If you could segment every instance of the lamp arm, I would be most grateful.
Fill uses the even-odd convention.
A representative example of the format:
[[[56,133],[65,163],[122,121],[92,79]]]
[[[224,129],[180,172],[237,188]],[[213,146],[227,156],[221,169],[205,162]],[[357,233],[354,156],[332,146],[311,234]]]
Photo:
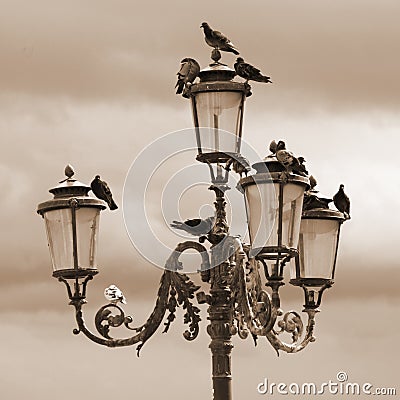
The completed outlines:
[[[251,333],[254,341],[256,344],[258,336],[265,336],[278,353],[278,356],[280,350],[290,353],[295,353],[300,351],[306,347],[309,343],[315,341],[314,333],[315,319],[315,314],[320,311],[315,308],[305,308],[304,311],[308,316],[308,322],[304,333],[304,326],[300,315],[295,311],[290,311],[283,314],[279,304],[279,289],[282,283],[278,282],[268,282],[273,291],[272,296],[262,289],[261,278],[259,272],[259,261],[254,258],[249,258],[245,261],[246,254],[241,245],[235,254],[232,271],[232,280],[231,287],[233,299],[235,306],[235,319],[237,323],[237,328],[238,334],[242,339],[247,338],[249,332]],[[290,333],[292,336],[292,343],[288,344],[280,340],[279,335],[283,333]],[[283,317],[277,322],[279,316]],[[273,328],[277,324],[278,329]]]
[[[252,335],[255,342],[258,336],[266,336],[271,330],[275,324],[277,318],[280,314],[279,308],[274,306],[270,296],[266,291],[262,289],[258,263],[254,258],[249,258],[245,263],[245,258],[246,254],[243,247],[241,243],[234,256],[235,262],[232,271],[231,289],[234,303],[235,303],[235,318],[237,322],[238,334],[242,339],[247,338],[249,330]]]
[[[184,323],[190,326],[183,334],[184,338],[188,340],[194,340],[199,333],[200,309],[192,304],[194,293],[201,287],[194,285],[186,274],[181,274],[175,271],[183,267],[178,259],[184,250],[193,249],[199,251],[202,257],[202,270],[209,265],[208,254],[206,248],[197,242],[185,242],[179,244],[168,259],[165,266],[165,270],[161,278],[155,307],[144,325],[135,328],[130,326],[133,321],[132,317],[126,316],[122,308],[112,303],[101,307],[97,312],[95,318],[95,326],[101,337],[94,334],[87,327],[83,317],[82,306],[87,301],[82,297],[72,296],[70,304],[75,306],[78,329],[74,329],[73,334],[82,333],[95,343],[109,347],[121,347],[134,345],[139,343],[136,349],[138,355],[145,342],[156,332],[164,318],[166,312],[169,311],[163,332],[166,333],[174,320],[176,308],[181,305],[186,311],[184,315]],[[119,327],[123,325],[128,329],[138,332],[130,338],[116,339],[110,336],[110,328]],[[68,284],[63,280],[68,289]]]
[[[302,311],[308,314],[308,321],[304,338],[300,341],[301,337],[303,334],[303,323],[299,314],[294,311],[287,312],[278,323],[279,331],[272,330],[265,335],[267,339],[275,349],[279,356],[279,351],[282,350],[288,353],[296,353],[304,349],[310,342],[314,342],[316,340],[313,334],[315,325],[315,314],[320,311],[317,309],[306,308]],[[292,334],[292,343],[288,344],[280,340],[278,336],[284,332]]]

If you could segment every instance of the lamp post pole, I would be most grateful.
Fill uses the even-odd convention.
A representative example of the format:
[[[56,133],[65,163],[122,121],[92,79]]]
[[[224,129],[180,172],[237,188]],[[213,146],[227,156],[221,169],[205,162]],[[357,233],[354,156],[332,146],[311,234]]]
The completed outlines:
[[[211,338],[210,348],[212,353],[212,370],[213,390],[214,400],[229,400],[232,398],[231,381],[231,353],[233,346],[231,339],[233,326],[233,314],[231,290],[229,284],[230,268],[229,261],[227,260],[221,263],[210,270],[210,293],[208,313],[208,318],[210,322],[207,328],[207,332]],[[214,185],[209,188],[214,191],[216,195],[215,207],[216,211],[216,222],[211,233],[217,237],[226,237],[228,234],[228,225],[226,219],[224,192],[229,189],[226,185],[220,186]],[[220,254],[213,255],[217,250],[212,248],[211,253],[212,259],[216,259]]]

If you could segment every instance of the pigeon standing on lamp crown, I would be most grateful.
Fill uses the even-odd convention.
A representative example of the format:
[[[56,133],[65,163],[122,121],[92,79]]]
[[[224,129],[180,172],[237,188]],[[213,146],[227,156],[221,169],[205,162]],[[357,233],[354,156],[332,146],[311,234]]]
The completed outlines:
[[[173,221],[170,225],[172,228],[186,231],[192,235],[197,236],[207,235],[212,229],[214,225],[215,221],[215,217],[209,217],[205,219],[189,219],[183,222]]]
[[[118,304],[116,303],[121,302],[122,304],[126,304],[126,300],[125,297],[122,292],[118,287],[114,285],[110,285],[109,287],[105,289],[104,294],[105,298],[113,304]]]
[[[272,140],[270,144],[269,149],[273,155],[274,153],[275,155],[277,148],[277,144],[275,140]]]
[[[111,191],[108,186],[107,183],[101,180],[99,175],[96,175],[94,179],[91,183],[91,188],[96,197],[100,199],[105,201],[108,205],[110,209],[110,210],[114,210],[118,208],[112,197],[112,195]]]
[[[250,79],[251,80],[259,82],[272,83],[270,79],[270,77],[262,75],[259,69],[258,69],[250,64],[246,63],[243,58],[239,57],[238,57],[235,64],[234,63],[234,68],[237,75],[245,79],[247,83]]]
[[[219,31],[212,30],[207,22],[203,22],[200,27],[204,29],[205,39],[206,43],[211,47],[212,47],[216,50],[219,50],[227,52],[231,52],[235,54],[235,55],[239,55],[239,51],[235,47],[231,41]]]
[[[344,190],[344,186],[345,185],[341,184],[338,191],[333,197],[334,204],[339,211],[343,213],[346,219],[350,219],[350,201],[349,197],[345,194]]]
[[[184,58],[181,62],[181,67],[178,73],[177,72],[178,78],[176,85],[177,89],[176,94],[181,94],[185,86],[189,83],[193,83],[200,71],[200,66],[197,61],[191,58]]]
[[[279,141],[276,148],[276,157],[279,162],[284,166],[289,173],[292,172],[299,175],[303,176],[307,176],[308,173],[303,164],[304,160],[305,161],[303,157],[296,158],[292,152],[286,149],[285,142]],[[301,163],[299,160],[300,158],[302,161]]]

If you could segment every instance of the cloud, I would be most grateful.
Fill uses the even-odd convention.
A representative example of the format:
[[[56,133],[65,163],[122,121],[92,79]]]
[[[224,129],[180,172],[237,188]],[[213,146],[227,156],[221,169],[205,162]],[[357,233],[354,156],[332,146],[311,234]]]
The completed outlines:
[[[261,97],[271,106],[279,104],[287,108],[288,104],[303,109],[306,104],[336,110],[388,107],[394,110],[398,105],[399,85],[397,75],[400,65],[396,39],[400,29],[396,18],[400,5],[393,1],[374,2],[366,1],[328,3],[316,1],[301,3],[295,1],[263,3],[256,1],[247,2],[245,11],[242,7],[233,7],[227,3],[203,2],[200,13],[193,13],[186,3],[179,1],[166,5],[158,4],[156,12],[150,3],[140,6],[121,0],[116,8],[104,1],[80,3],[70,2],[62,7],[44,0],[30,5],[24,4],[24,13],[18,12],[19,2],[8,2],[2,29],[2,72],[0,83],[3,92],[27,93],[51,97],[64,96],[87,101],[100,101],[106,98],[138,103],[146,101],[171,103],[175,75],[181,59],[186,56],[198,58],[204,67],[208,61],[209,49],[204,42],[200,24],[203,19],[230,37],[241,50],[241,55],[273,78],[274,88]],[[234,57],[225,54],[224,60],[232,64]],[[251,23],[237,23],[238,18],[250,19]],[[273,92],[273,101],[268,100]],[[212,3],[212,14],[208,11]]]

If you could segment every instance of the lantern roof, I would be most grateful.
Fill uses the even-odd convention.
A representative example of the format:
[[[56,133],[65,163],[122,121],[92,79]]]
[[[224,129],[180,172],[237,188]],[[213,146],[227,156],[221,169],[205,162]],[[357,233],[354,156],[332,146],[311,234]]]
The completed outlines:
[[[53,194],[53,199],[43,202],[38,205],[37,212],[42,215],[46,212],[51,210],[71,207],[71,200],[76,198],[80,199],[78,203],[79,207],[96,207],[102,209],[106,209],[106,203],[99,199],[91,197],[88,194],[91,189],[91,187],[73,178],[74,173],[72,169],[68,170],[69,165],[66,168],[66,174],[67,178],[59,182],[59,184],[53,188],[49,189],[49,192]]]
[[[60,184],[53,188],[49,189],[49,192],[53,194],[55,198],[75,196],[88,196],[88,193],[91,189],[91,187],[83,183],[71,178],[69,178],[60,182]]]
[[[338,211],[324,208],[314,208],[316,209],[305,210],[303,211],[302,216],[303,219],[334,219],[342,221],[346,220],[345,219],[344,214]]]
[[[201,82],[212,81],[229,81],[233,79],[236,74],[235,70],[223,64],[218,63],[214,63],[200,71],[199,76]]]

